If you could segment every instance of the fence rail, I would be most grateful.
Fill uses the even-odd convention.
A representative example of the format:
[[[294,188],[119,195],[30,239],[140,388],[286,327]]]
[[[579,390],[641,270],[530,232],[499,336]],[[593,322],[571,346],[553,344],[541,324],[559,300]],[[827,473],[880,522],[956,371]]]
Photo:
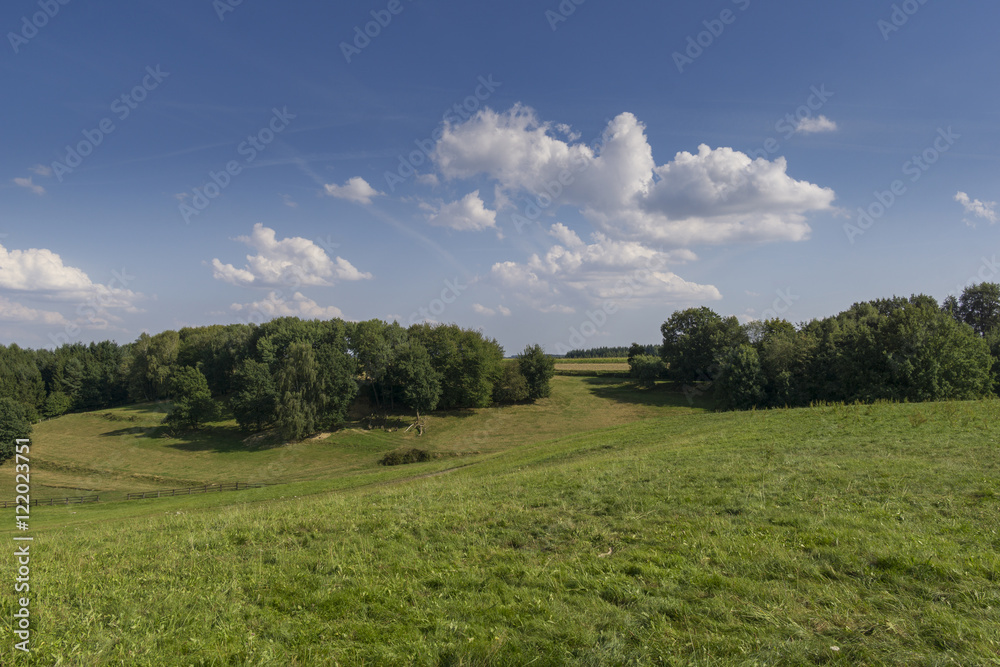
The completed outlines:
[[[126,493],[126,500],[157,498],[216,492],[244,490],[254,488],[261,488],[267,485],[262,483],[252,483],[237,482],[233,483],[226,483],[214,485],[205,485],[201,486],[132,493]]]
[[[36,506],[40,505],[45,506],[60,505],[79,504],[87,502],[99,502],[99,495],[93,495],[91,496],[83,496],[59,498],[41,499],[32,499],[28,502],[30,506]],[[19,504],[23,505],[23,503],[19,503],[15,501],[0,501],[1,508],[13,507]]]

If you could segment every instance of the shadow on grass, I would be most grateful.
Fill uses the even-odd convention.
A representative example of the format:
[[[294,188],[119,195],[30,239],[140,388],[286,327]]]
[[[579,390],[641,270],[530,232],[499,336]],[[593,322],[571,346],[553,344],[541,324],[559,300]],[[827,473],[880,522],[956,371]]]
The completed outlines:
[[[163,437],[170,437],[176,441],[167,446],[183,451],[196,452],[231,453],[240,453],[264,451],[281,447],[286,443],[274,433],[266,432],[255,434],[247,434],[233,428],[221,427],[206,427],[201,429],[172,434],[162,432]]]
[[[113,409],[125,412],[134,412],[147,414],[152,413],[166,415],[172,407],[172,401],[152,401],[121,406]]]
[[[657,382],[654,387],[646,388],[637,386],[620,378],[602,377],[589,377],[583,380],[593,395],[609,401],[659,407],[687,408],[705,410],[714,410],[714,402],[707,392],[699,395],[691,392],[685,393],[681,384],[669,382]]]
[[[102,433],[101,436],[106,437],[111,437],[131,435],[142,436],[152,436],[157,427],[137,426],[136,427],[124,428],[119,429]]]

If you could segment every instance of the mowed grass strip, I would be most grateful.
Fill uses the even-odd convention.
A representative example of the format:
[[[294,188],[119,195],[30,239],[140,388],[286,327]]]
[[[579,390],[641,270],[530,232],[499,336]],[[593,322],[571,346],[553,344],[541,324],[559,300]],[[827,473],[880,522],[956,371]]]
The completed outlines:
[[[911,405],[837,406],[763,412],[677,415],[510,449],[443,475],[441,461],[405,466],[411,479],[276,501],[207,508],[203,498],[172,499],[162,515],[88,524],[84,505],[80,522],[40,529],[32,561],[35,664],[473,665],[744,664],[990,665],[1000,663],[1000,408],[997,401]],[[27,664],[6,637],[7,664]],[[3,596],[1,614],[13,614],[11,596]],[[9,558],[0,575],[14,580]]]

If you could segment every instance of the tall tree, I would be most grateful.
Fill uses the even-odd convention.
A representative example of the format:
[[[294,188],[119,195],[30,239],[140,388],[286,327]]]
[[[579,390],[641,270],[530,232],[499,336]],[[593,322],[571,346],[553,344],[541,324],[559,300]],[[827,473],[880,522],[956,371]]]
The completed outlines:
[[[421,411],[430,412],[436,408],[442,392],[440,375],[434,369],[426,348],[418,342],[412,341],[402,346],[397,354],[394,366],[396,382],[402,387],[402,399],[405,405],[416,411],[418,419]]]
[[[663,338],[662,357],[667,367],[667,377],[675,381],[689,383],[710,381],[717,373],[717,358],[742,344],[749,342],[747,335],[735,317],[723,318],[707,307],[701,307],[677,311],[660,327]]]
[[[319,376],[320,370],[311,344],[301,343],[291,343],[277,375],[278,403],[276,411],[276,422],[283,436],[290,440],[300,440],[318,430],[319,410],[322,397]]]
[[[5,396],[0,399],[0,464],[14,456],[15,452],[16,439],[24,439],[29,438],[32,428],[24,406],[10,397]]]
[[[324,343],[315,352],[311,343],[297,342],[289,345],[276,377],[278,400],[276,412],[276,422],[283,435],[290,440],[299,440],[322,429],[337,426],[346,419],[347,411],[357,391],[354,364],[341,347],[331,342]]]
[[[232,383],[238,389],[231,398],[230,405],[236,421],[243,430],[252,431],[260,430],[273,423],[276,417],[277,401],[278,397],[275,382],[267,365],[252,359],[246,359],[238,366],[233,374]]]
[[[765,397],[764,387],[765,379],[756,349],[747,343],[729,350],[719,359],[719,372],[714,384],[715,395],[720,408],[732,410],[746,410],[763,404]]]
[[[129,349],[130,353],[127,360],[129,389],[129,396],[134,401],[148,401],[166,397],[169,393],[169,382],[177,363],[180,341],[179,332],[168,330],[152,336],[142,333]]]
[[[528,400],[534,400],[547,397],[551,394],[550,382],[555,373],[554,369],[555,363],[553,358],[545,354],[540,344],[528,345],[517,358],[520,369],[526,380],[528,388]]]
[[[218,419],[220,415],[219,406],[212,398],[207,380],[204,375],[199,369],[190,367],[180,367],[174,374],[171,380],[171,392],[173,396],[173,407],[164,423],[182,429],[193,429],[207,422]]]
[[[964,289],[959,299],[955,314],[959,320],[973,327],[977,334],[984,337],[1000,326],[1000,284],[983,282],[979,284],[969,286]]]

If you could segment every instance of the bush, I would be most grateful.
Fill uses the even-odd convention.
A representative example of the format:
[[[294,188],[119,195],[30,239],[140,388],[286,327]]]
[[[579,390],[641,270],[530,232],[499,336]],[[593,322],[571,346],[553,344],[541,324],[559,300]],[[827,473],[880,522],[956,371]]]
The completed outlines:
[[[629,362],[630,368],[629,374],[631,378],[635,380],[637,384],[647,387],[651,387],[655,385],[655,381],[661,377],[665,370],[665,366],[663,362],[659,357],[646,354],[639,354],[632,357]]]
[[[518,356],[518,364],[521,372],[526,380],[528,388],[528,399],[533,400],[547,397],[551,394],[550,381],[555,372],[554,367],[555,363],[553,358],[545,354],[541,347],[536,344],[528,347]]]
[[[415,448],[396,450],[387,452],[379,462],[382,466],[389,466],[402,465],[421,462],[425,462],[431,460],[431,456],[428,451]]]
[[[502,368],[500,377],[494,386],[494,402],[498,404],[511,404],[523,401],[528,398],[529,392],[527,381],[520,369],[519,364],[515,363],[505,363]]]

